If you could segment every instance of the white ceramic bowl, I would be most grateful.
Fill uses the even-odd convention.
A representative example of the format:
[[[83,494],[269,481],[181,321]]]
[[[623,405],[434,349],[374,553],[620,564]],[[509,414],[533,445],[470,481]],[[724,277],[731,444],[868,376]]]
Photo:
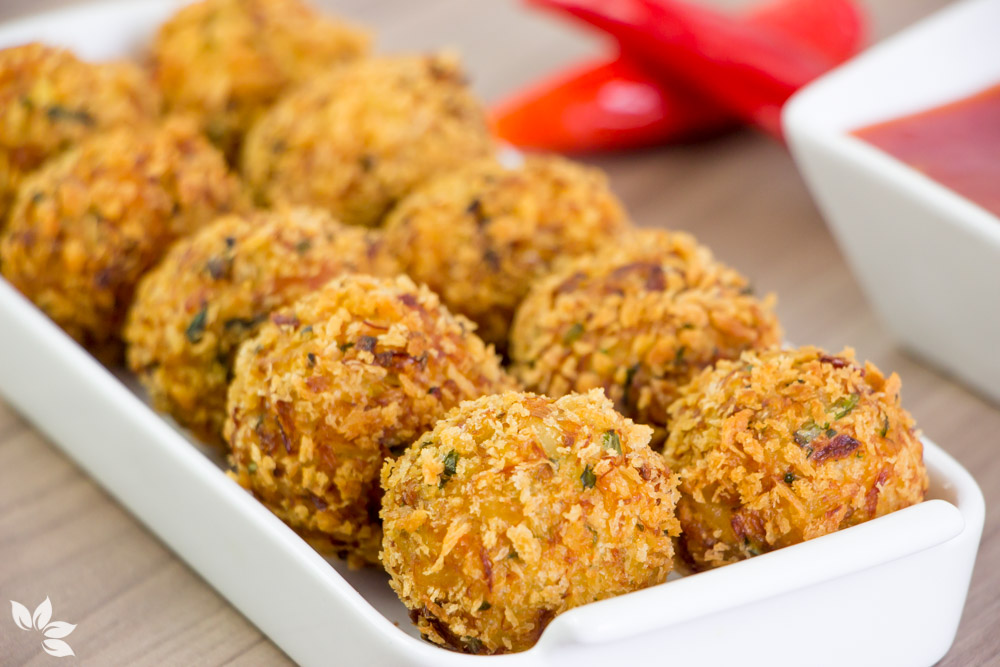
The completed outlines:
[[[786,106],[783,119],[790,148],[829,225],[866,294],[897,339],[920,356],[951,373],[994,400],[1000,400],[1000,219],[880,150],[851,135],[854,130],[966,97],[1000,82],[1000,0],[964,0],[944,10],[870,50],[801,91]],[[816,262],[823,261],[822,249],[816,249]]]
[[[301,664],[458,666],[490,663],[525,667],[635,664],[720,665],[931,665],[949,650],[960,619],[984,521],[984,499],[972,477],[940,448],[925,440],[925,459],[932,482],[926,502],[855,527],[723,568],[571,610],[555,618],[532,650],[487,658],[453,653],[421,641],[381,572],[347,570],[338,560],[328,562],[223,473],[218,457],[190,443],[172,424],[151,410],[133,384],[107,371],[7,283],[0,278],[0,394],[25,415],[290,656]],[[0,48],[36,38],[69,46],[92,58],[132,54],[169,12],[172,3],[120,1],[67,10],[0,27]]]

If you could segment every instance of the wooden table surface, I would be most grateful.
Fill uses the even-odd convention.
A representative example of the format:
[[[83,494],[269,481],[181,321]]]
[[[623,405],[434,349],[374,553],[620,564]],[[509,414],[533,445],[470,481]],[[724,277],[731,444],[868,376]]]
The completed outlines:
[[[719,256],[747,273],[759,289],[779,294],[779,311],[790,341],[814,343],[835,350],[849,344],[886,371],[897,370],[904,382],[903,400],[925,432],[957,457],[975,475],[987,498],[987,519],[977,565],[957,639],[942,665],[1000,664],[1000,517],[994,509],[1000,505],[1000,409],[899,350],[871,310],[822,221],[784,148],[746,131],[696,146],[665,148],[592,160],[605,168],[638,224],[691,230]],[[14,628],[5,606],[9,598],[33,607],[47,596],[53,601],[54,617],[78,624],[71,643],[80,661],[89,664],[286,664],[287,657],[29,424],[0,401],[0,603],[0,664],[48,664],[36,638]],[[489,101],[549,70],[600,49],[602,42],[581,31],[506,1],[424,0],[327,0],[328,7],[376,28],[381,50],[392,50],[455,46],[464,54],[478,91]],[[876,37],[888,35],[946,3],[941,0],[869,0]],[[66,4],[65,0],[5,0],[0,6],[0,20]]]

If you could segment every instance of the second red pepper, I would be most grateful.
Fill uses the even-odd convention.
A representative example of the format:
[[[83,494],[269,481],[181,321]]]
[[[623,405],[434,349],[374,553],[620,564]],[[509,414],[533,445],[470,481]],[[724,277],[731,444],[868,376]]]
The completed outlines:
[[[724,131],[737,123],[737,116],[659,69],[645,67],[629,56],[619,56],[613,59],[599,60],[579,65],[531,87],[499,105],[494,114],[497,132],[503,138],[521,147],[569,152],[625,149],[696,138]],[[864,21],[856,5],[849,0],[783,0],[751,12],[745,19],[728,18],[705,10],[698,10],[703,25],[705,17],[719,17],[730,32],[742,22],[748,31],[762,29],[767,34],[781,33],[783,41],[805,45],[812,58],[824,61],[823,69],[838,64],[857,52],[864,40]],[[571,11],[579,8],[581,3],[535,0],[536,5],[554,6]],[[764,125],[775,131],[774,123]]]

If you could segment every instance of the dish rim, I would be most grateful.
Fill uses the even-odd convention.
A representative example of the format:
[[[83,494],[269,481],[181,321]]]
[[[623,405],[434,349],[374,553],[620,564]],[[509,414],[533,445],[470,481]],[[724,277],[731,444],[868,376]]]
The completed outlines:
[[[972,477],[955,460],[929,440],[925,439],[925,460],[937,483],[954,489],[956,504],[934,499],[827,536],[726,567],[569,610],[555,618],[532,650],[505,656],[492,656],[492,660],[528,661],[565,643],[601,643],[619,640],[734,607],[733,600],[701,595],[701,591],[728,585],[733,578],[755,592],[743,596],[744,603],[758,601],[834,579],[959,539],[983,520],[984,511],[982,494]],[[34,335],[68,371],[85,375],[100,400],[114,402],[125,419],[135,420],[149,435],[149,443],[160,455],[173,457],[217,496],[279,543],[291,562],[310,572],[326,589],[350,603],[377,635],[439,664],[464,662],[478,657],[456,654],[420,640],[399,628],[302,539],[241,488],[117,378],[0,277],[0,321],[8,315]],[[158,0],[142,5],[124,0],[114,0],[50,11],[0,25],[0,47],[9,43],[10,34],[29,32],[56,18],[65,21],[112,11],[151,16],[185,3],[171,0]],[[802,570],[796,578],[788,577],[789,565],[818,550],[828,553],[844,553],[854,558],[837,559],[853,565],[819,573]],[[140,514],[133,514],[174,550],[175,546]],[[905,547],[894,535],[893,525],[915,539]],[[54,443],[76,461],[80,460],[71,447],[53,437]],[[873,543],[883,544],[881,555],[872,555],[877,549],[855,549],[856,545]],[[909,529],[926,525],[932,518],[933,531]],[[686,596],[692,603],[677,604],[676,598]],[[225,592],[217,589],[239,609],[240,605]],[[785,586],[775,586],[773,578],[779,575]],[[197,571],[186,554],[175,551]],[[648,613],[653,608],[673,613]],[[0,330],[0,341],[11,335]],[[1,394],[8,395],[8,388],[0,387]],[[698,614],[681,613],[697,608]]]

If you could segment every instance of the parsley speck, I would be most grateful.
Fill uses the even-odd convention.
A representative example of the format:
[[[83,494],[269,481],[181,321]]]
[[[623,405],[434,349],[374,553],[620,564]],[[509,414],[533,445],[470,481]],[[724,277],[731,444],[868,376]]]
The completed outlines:
[[[830,407],[834,413],[834,420],[838,420],[844,417],[854,409],[858,403],[860,396],[856,393],[839,399]]]
[[[603,435],[603,444],[605,448],[615,451],[619,456],[623,453],[619,436],[617,432],[613,430],[608,430]]]
[[[796,443],[801,446],[804,446],[808,444],[822,432],[822,428],[816,424],[813,420],[809,420],[801,425],[799,429],[794,432],[793,437]]]
[[[454,450],[450,450],[446,455],[443,462],[444,468],[440,478],[439,488],[443,488],[446,483],[453,477],[457,470],[457,464],[459,457],[458,453]]]
[[[482,644],[481,640],[475,637],[463,637],[461,640],[466,650],[470,653],[474,654],[479,653],[482,649]]]
[[[636,375],[640,367],[639,362],[627,367],[625,379],[623,385],[623,402],[626,407],[631,407],[630,391]]]
[[[194,317],[193,317],[188,326],[185,333],[188,340],[192,343],[198,343],[202,339],[206,325],[207,313],[207,306],[203,306]]]
[[[64,120],[70,120],[88,126],[93,126],[96,122],[93,116],[87,111],[80,109],[71,109],[58,105],[51,105],[46,108],[46,114],[49,120],[54,123]]]
[[[563,336],[563,344],[569,345],[578,340],[584,332],[584,326],[579,322],[575,322]]]

